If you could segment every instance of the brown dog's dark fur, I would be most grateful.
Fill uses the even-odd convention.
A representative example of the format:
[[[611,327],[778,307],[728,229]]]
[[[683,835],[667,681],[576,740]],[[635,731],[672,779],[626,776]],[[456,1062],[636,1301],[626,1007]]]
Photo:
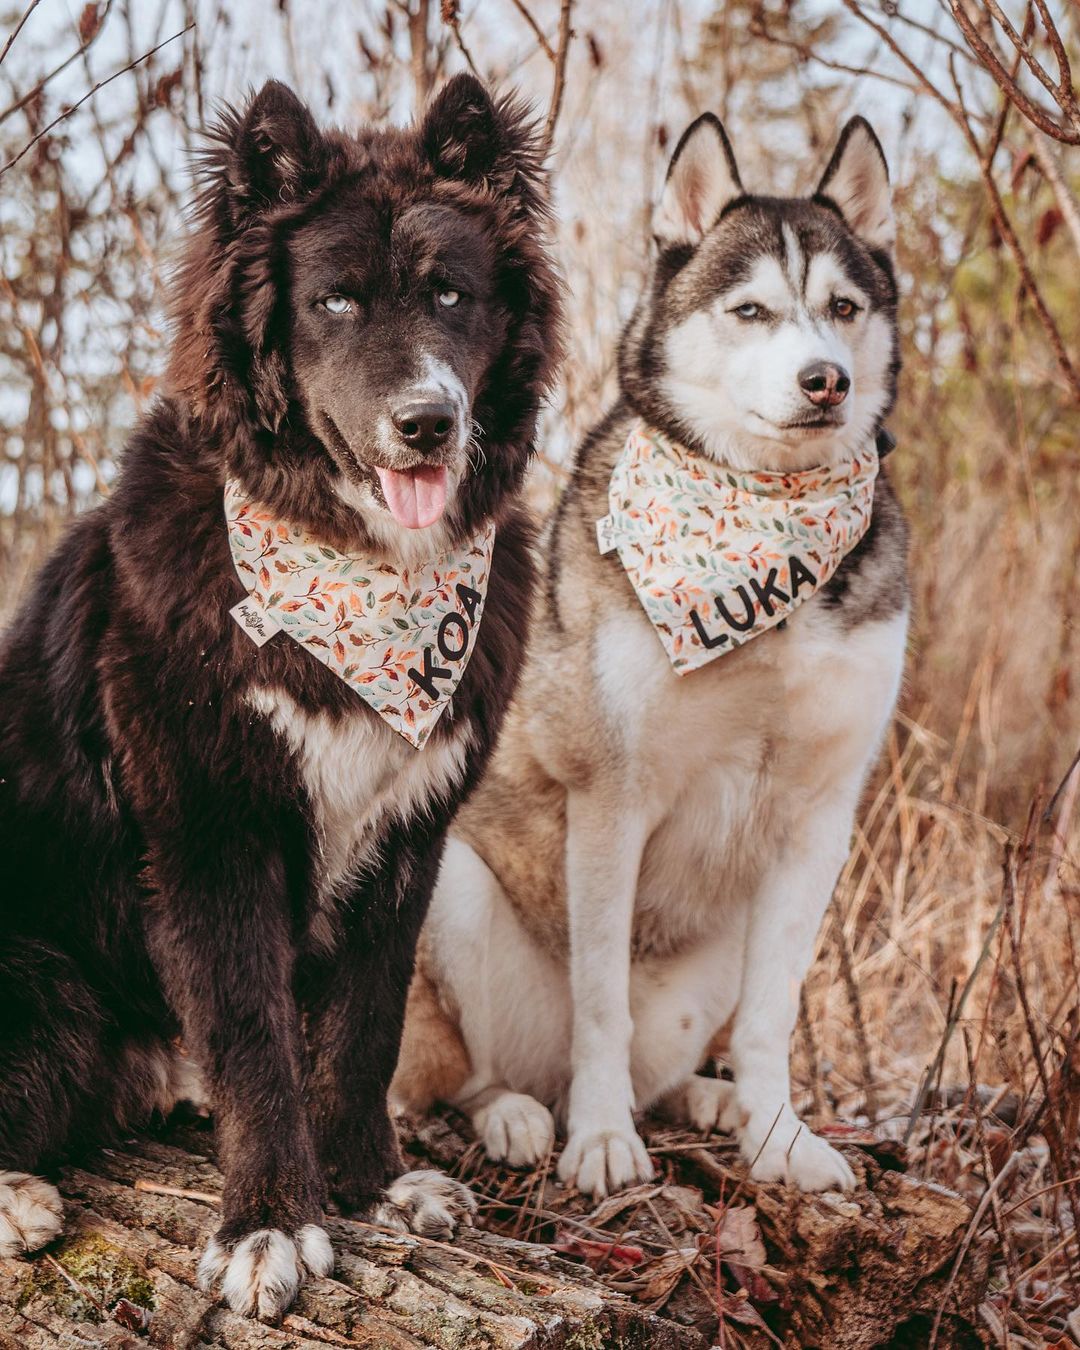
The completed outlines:
[[[317,1223],[327,1189],[347,1208],[369,1207],[401,1167],[384,1097],[394,1067],[413,952],[451,817],[486,762],[518,673],[532,582],[528,532],[512,500],[530,457],[538,405],[552,378],[558,347],[558,285],[542,242],[541,172],[531,129],[513,102],[494,103],[478,82],[461,76],[445,88],[417,129],[322,133],[288,89],[273,83],[220,126],[205,165],[196,227],[174,288],[175,343],[162,395],[133,437],[112,499],[74,524],[31,590],[0,651],[0,1166],[36,1170],[136,1119],[151,1105],[158,1054],[178,1033],[208,1078],[226,1179],[219,1242],[228,1251],[252,1231]],[[454,370],[484,431],[485,464],[465,476],[447,514],[449,537],[462,539],[492,517],[498,524],[492,578],[475,650],[453,701],[421,756],[454,737],[468,737],[461,778],[402,816],[385,810],[364,869],[338,907],[332,952],[309,940],[318,865],[317,810],[295,752],[248,700],[257,687],[337,726],[376,715],[309,653],[283,638],[256,649],[228,615],[244,593],[230,559],[221,494],[226,476],[238,478],[252,496],[340,548],[376,548],[366,514],[347,505],[336,489],[349,482],[378,501],[376,420],[430,352]],[[316,302],[331,290],[352,296],[356,310],[344,324]],[[465,302],[445,313],[432,301],[433,286],[459,289]]]

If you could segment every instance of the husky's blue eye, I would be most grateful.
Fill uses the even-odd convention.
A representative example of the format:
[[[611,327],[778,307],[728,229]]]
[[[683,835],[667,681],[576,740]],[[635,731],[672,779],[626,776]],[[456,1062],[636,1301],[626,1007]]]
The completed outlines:
[[[332,294],[327,296],[320,302],[327,311],[335,315],[343,315],[349,313],[353,310],[352,302],[345,296],[338,294]]]
[[[449,288],[438,291],[437,295],[438,301],[440,305],[447,308],[451,308],[457,305],[461,298],[460,292],[452,288]]]
[[[859,311],[859,306],[846,297],[835,297],[832,302],[832,311],[834,316],[842,320],[852,320]]]
[[[764,316],[764,311],[761,306],[753,302],[746,302],[735,308],[734,313],[743,320],[753,320]]]

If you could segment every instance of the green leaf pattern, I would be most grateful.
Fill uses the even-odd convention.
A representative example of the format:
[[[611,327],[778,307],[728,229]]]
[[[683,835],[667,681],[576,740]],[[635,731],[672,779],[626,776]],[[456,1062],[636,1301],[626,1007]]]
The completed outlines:
[[[455,588],[461,583],[485,597],[496,529],[490,522],[474,539],[413,568],[397,568],[384,560],[338,551],[249,499],[239,483],[230,479],[225,489],[225,512],[232,559],[247,592],[294,639],[353,688],[388,723],[413,746],[422,748],[459,682],[474,647],[485,602],[481,598],[471,624]],[[437,683],[439,698],[432,700],[406,673],[411,666],[422,670],[424,649],[436,646],[439,624],[449,612],[461,614],[468,626],[468,642],[463,656],[453,663],[436,656],[436,664],[452,673]]]
[[[596,524],[601,553],[615,550],[677,674],[685,674],[778,624],[831,578],[845,555],[859,542],[869,526],[879,461],[874,441],[841,465],[784,474],[735,470],[692,452],[641,421],[634,423],[609,483],[609,514]],[[787,604],[774,602],[770,616],[749,583],[751,577],[764,585],[771,570],[777,568],[776,585],[791,596],[790,561],[797,555],[817,578],[816,588],[805,582]],[[740,619],[747,609],[737,591],[739,585],[754,607],[754,624],[743,632],[727,625],[712,598],[718,594]],[[702,642],[689,616],[696,610],[708,633],[725,632],[730,641],[710,649]]]

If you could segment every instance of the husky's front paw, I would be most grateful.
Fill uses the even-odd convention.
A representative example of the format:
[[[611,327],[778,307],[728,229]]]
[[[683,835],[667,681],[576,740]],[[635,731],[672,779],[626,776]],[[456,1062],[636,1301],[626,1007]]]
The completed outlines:
[[[511,1167],[533,1167],[547,1156],[554,1144],[555,1130],[552,1114],[541,1102],[526,1094],[505,1092],[475,1113],[473,1123],[489,1157],[496,1161],[506,1161]]]
[[[559,1161],[558,1176],[584,1193],[600,1198],[635,1184],[653,1179],[654,1167],[643,1142],[631,1124],[627,1128],[602,1130],[589,1133],[572,1133]]]
[[[0,1258],[9,1258],[38,1250],[58,1235],[62,1228],[62,1201],[55,1187],[38,1177],[25,1173],[0,1171]]]
[[[779,1121],[755,1130],[752,1121],[739,1132],[740,1150],[751,1166],[751,1177],[758,1181],[786,1181],[803,1191],[814,1192],[833,1190],[850,1191],[855,1187],[856,1179],[848,1163],[838,1151],[803,1125],[791,1110],[784,1112]]]
[[[197,1277],[203,1291],[211,1292],[219,1286],[221,1295],[236,1313],[275,1321],[289,1308],[306,1277],[328,1277],[334,1266],[333,1252],[326,1231],[309,1223],[291,1235],[279,1229],[264,1229],[248,1234],[228,1249],[215,1237],[211,1239],[199,1263]]]
[[[372,1221],[381,1225],[430,1237],[451,1239],[458,1225],[472,1226],[477,1207],[476,1199],[468,1188],[459,1182],[435,1170],[418,1170],[402,1175],[387,1188],[384,1198],[372,1215]]]

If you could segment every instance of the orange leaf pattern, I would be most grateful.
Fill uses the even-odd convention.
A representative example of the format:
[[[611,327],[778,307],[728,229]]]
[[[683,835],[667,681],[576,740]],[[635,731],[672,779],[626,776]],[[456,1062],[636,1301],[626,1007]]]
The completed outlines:
[[[821,467],[787,474],[734,470],[691,451],[640,421],[633,424],[609,484],[609,514],[596,524],[601,554],[615,550],[677,674],[683,675],[778,624],[829,580],[869,527],[879,460],[874,442],[836,468]]]
[[[296,525],[276,520],[271,510],[249,500],[238,482],[226,483],[225,512],[232,558],[241,581],[254,601],[291,637],[353,688],[385,720],[412,745],[421,749],[455,691],[474,647],[486,594],[495,532],[490,523],[477,536],[415,568],[398,568],[383,560],[339,552]],[[419,671],[424,681],[418,684],[409,671]]]

